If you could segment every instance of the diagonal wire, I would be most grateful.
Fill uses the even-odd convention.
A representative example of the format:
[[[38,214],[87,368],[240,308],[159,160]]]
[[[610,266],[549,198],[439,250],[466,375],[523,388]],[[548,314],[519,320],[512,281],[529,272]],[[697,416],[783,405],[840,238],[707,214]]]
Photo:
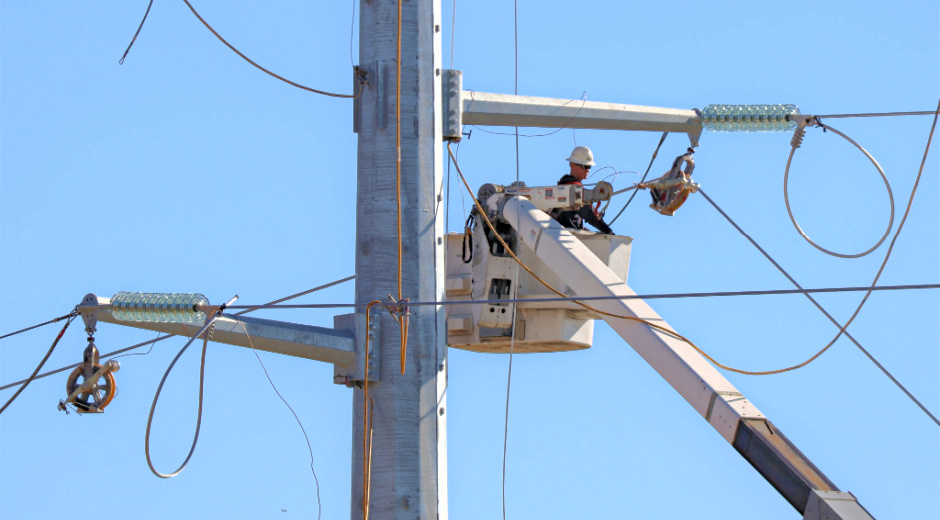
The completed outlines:
[[[77,311],[74,311],[66,315],[61,316],[45,322],[13,332],[2,335],[0,339],[3,339],[41,327],[50,324],[60,321],[64,319],[72,317],[77,316]]]
[[[857,315],[870,294],[872,290],[869,290],[853,315],[844,326],[839,324],[809,293],[803,293],[820,311],[820,312],[841,330],[831,344],[843,333],[867,357],[927,415],[940,427],[940,421],[918,400],[845,329]],[[802,290],[802,286],[784,269],[752,238],[746,233],[700,188],[699,191],[708,202],[740,233],[753,245],[796,287]],[[907,208],[888,250],[884,261],[872,285],[874,287],[886,264],[891,252],[909,213],[913,200],[926,160],[937,119],[935,117],[919,172],[910,197]],[[940,106],[938,106],[937,115],[940,115]]]
[[[124,52],[120,60],[119,59],[119,64],[123,65],[124,61],[139,35],[146,20],[153,4],[153,0],[150,0],[144,15],[131,41]]]
[[[226,40],[210,25],[203,19],[188,0],[183,0],[184,2],[200,22],[227,47],[250,64],[265,73],[288,84],[306,91],[332,97],[341,98],[358,98],[362,89],[362,85],[360,82],[359,92],[352,94],[338,94],[315,89],[300,84],[287,79],[263,67],[249,58]]]
[[[0,409],[0,414],[23,392],[30,382],[37,378],[36,375],[41,369],[53,352],[67,329],[76,316],[73,315],[68,319],[45,355],[28,379],[22,382],[22,385]]]
[[[662,145],[669,133],[665,131],[662,135],[658,144],[652,155],[650,162],[644,174],[639,182],[644,182],[648,175]],[[630,197],[624,206],[610,222],[611,226],[630,204],[639,190],[634,190]]]
[[[504,434],[502,468],[502,519],[506,520],[506,474],[508,439],[510,404],[512,370],[514,351],[515,329],[517,305],[513,305],[511,320],[512,320],[507,377],[504,422]],[[514,0],[514,49],[515,87],[514,94],[518,96],[518,1]],[[516,167],[516,182],[519,182],[520,159],[519,155],[519,127],[515,126]],[[517,268],[512,282],[514,290],[518,289],[519,271]]]
[[[309,437],[298,415],[287,401],[278,390],[254,346],[250,336],[244,323],[239,323],[244,331],[250,346],[273,390],[293,415],[301,430],[305,438],[310,456],[310,466],[316,485],[318,508],[318,514],[317,518],[321,519],[322,507],[320,493],[320,484],[314,468],[314,457]]]

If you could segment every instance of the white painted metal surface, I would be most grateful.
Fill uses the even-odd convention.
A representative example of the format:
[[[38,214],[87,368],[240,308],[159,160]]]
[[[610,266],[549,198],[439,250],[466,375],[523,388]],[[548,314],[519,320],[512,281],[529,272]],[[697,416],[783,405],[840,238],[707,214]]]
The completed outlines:
[[[691,144],[696,147],[703,128],[699,111],[579,100],[571,100],[467,91],[460,93],[460,124],[554,128],[574,128],[647,131],[684,133],[688,134]]]
[[[848,492],[813,490],[803,516],[803,520],[874,520],[870,513],[861,506],[854,495]]]
[[[733,442],[738,422],[742,417],[763,418],[763,414],[710,364],[687,343],[638,321],[602,316],[605,321],[622,337],[729,442]],[[514,197],[504,201],[502,217],[505,221],[518,224],[517,230],[519,238],[554,272],[565,279],[567,284],[579,296],[636,296],[634,292],[569,231],[525,199]],[[667,323],[640,299],[621,300],[611,299],[592,301],[590,305],[598,310],[615,315],[639,318],[670,329]]]
[[[352,331],[339,330],[265,319],[246,317],[219,316],[215,321],[212,341],[227,344],[287,355],[331,363],[342,366],[353,365],[355,358],[355,347]],[[110,298],[96,297],[96,302],[79,305],[78,309],[84,313],[93,313],[99,321],[187,337],[193,337],[202,327],[203,323],[180,323],[134,322],[116,320],[111,314],[108,308]]]
[[[447,236],[446,266],[447,272],[446,299],[453,304],[446,306],[448,346],[483,353],[534,353],[580,350],[589,348],[593,340],[594,319],[601,317],[572,302],[560,301],[531,275],[519,268],[517,262],[508,256],[496,257],[489,254],[489,245],[483,231],[485,224],[478,223],[472,234],[472,242],[463,235],[451,234]],[[576,237],[622,281],[626,282],[632,240],[627,237],[586,232],[577,232]],[[556,275],[528,248],[522,247],[518,252],[524,262],[550,284],[569,296],[575,296],[564,278]],[[518,303],[493,304],[489,303],[473,304],[470,300],[487,300],[492,297],[488,290],[494,278],[517,282],[511,292]],[[516,308],[515,323],[511,322],[513,304]],[[507,318],[498,321],[493,315]],[[546,299],[552,301],[526,301]]]

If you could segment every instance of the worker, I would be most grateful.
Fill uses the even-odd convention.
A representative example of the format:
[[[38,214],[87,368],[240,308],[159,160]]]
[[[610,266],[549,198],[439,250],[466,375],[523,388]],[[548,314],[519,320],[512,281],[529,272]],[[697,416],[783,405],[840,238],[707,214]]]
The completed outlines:
[[[597,209],[590,205],[584,205],[580,209],[564,211],[555,208],[550,215],[565,227],[583,230],[585,221],[600,232],[606,234],[613,234],[612,230],[603,220],[602,216],[598,214]],[[594,164],[593,155],[590,149],[584,146],[576,146],[567,159],[571,171],[559,179],[557,185],[580,184],[586,179],[591,168]]]

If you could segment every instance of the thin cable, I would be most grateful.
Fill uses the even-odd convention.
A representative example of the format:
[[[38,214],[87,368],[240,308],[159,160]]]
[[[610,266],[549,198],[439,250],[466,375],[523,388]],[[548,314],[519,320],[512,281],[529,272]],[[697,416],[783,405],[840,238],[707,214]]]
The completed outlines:
[[[799,294],[881,291],[940,289],[940,283],[932,284],[912,284],[885,286],[839,287],[828,288],[765,290],[725,291],[682,293],[658,293],[610,296],[546,297],[533,298],[456,300],[432,301],[409,301],[408,306],[448,306],[470,304],[561,302],[648,299],[672,299],[718,297],[786,295]],[[330,303],[328,304],[295,304],[268,306],[253,306],[253,308],[274,310],[297,309],[351,308],[362,308],[366,304],[346,303]],[[226,308],[233,309],[242,308],[240,306],[233,305]]]
[[[150,344],[150,348],[145,352],[141,353],[127,353],[115,356],[110,359],[117,359],[122,357],[135,356],[140,356],[149,355],[152,351],[154,344],[161,339],[161,335],[162,334],[158,333],[157,337],[152,340],[148,343]]]
[[[515,328],[517,307],[514,304],[512,315],[512,322],[509,357],[507,377],[504,423],[504,438],[503,449],[502,472],[502,509],[503,519],[505,520],[506,516],[506,468],[507,462],[508,430],[510,403],[512,368],[514,349]],[[516,276],[516,282],[518,282],[518,270]]]
[[[935,111],[915,111],[911,112],[898,112],[876,113],[843,114],[818,115],[814,117],[823,118],[844,118],[867,117],[884,117],[905,116],[928,115],[934,115]]]
[[[648,175],[662,145],[668,135],[668,132],[664,132],[661,137],[653,153],[648,166],[638,184],[644,182]],[[611,226],[627,208],[635,197],[638,191],[634,191],[624,206],[610,222]]]
[[[830,314],[808,293],[811,291],[804,291],[799,283],[784,269],[752,238],[746,233],[700,188],[699,191],[712,206],[767,259],[795,286],[800,290],[821,313],[835,325],[840,328],[840,332],[854,344],[906,394],[929,416],[937,423],[936,418],[894,377]],[[878,289],[872,286],[864,290],[869,291]],[[824,350],[819,352],[816,357],[828,348],[828,345]]]
[[[2,414],[18,396],[22,393],[32,380],[36,379],[36,374],[38,373],[49,358],[67,329],[76,316],[72,315],[68,319],[48,350],[29,378],[27,378],[17,390],[6,402],[0,409],[0,414]]]
[[[350,56],[351,66],[355,67],[354,55],[353,51],[354,47],[355,19],[356,13],[356,0],[352,0],[352,16],[350,36]]]
[[[314,457],[309,437],[302,423],[297,414],[288,402],[282,395],[277,388],[253,344],[250,334],[248,332],[244,322],[239,322],[244,331],[249,344],[259,363],[269,383],[276,394],[290,411],[301,429],[307,445],[310,456],[310,468],[316,483],[316,488],[318,508],[318,519],[320,519],[322,514],[322,506],[321,502],[319,481],[314,468]]]
[[[454,55],[454,51],[455,31],[456,27],[457,7],[457,0],[453,0],[452,15],[451,45],[450,48],[450,68],[453,69]]]
[[[355,276],[350,276],[298,293],[273,301],[261,306],[247,307],[243,311],[235,313],[234,315],[238,316],[260,309],[274,305],[309,294],[355,279]],[[242,306],[226,306],[230,309],[235,308],[242,308]]]
[[[514,351],[515,330],[517,306],[513,305],[511,320],[512,320],[509,357],[507,375],[506,397],[504,423],[504,436],[502,470],[502,519],[506,520],[506,470],[508,435],[508,423],[509,419],[512,366]],[[515,71],[514,82],[514,94],[518,96],[518,0],[514,0],[514,67]],[[520,181],[519,127],[515,126],[516,175],[516,183]],[[518,287],[519,273],[517,269],[512,283],[515,291]]]
[[[64,319],[76,316],[78,315],[78,311],[74,311],[70,313],[39,324],[0,336],[0,340],[9,337],[32,330],[36,329],[49,324],[55,323]]]
[[[940,102],[936,110],[925,148],[925,152],[908,201],[904,214],[886,253],[885,257],[869,289],[853,314],[836,336],[817,356],[827,349],[843,334],[852,341],[861,352],[867,357],[927,415],[940,427],[940,421],[918,400],[880,363],[845,330],[858,314],[872,292],[886,265],[895,244],[910,212],[920,179],[921,179],[940,112]],[[795,286],[800,287],[795,280],[791,277],[748,236],[700,189],[703,195],[735,228],[752,242]],[[838,322],[827,313],[809,294],[806,295],[827,318],[838,326]]]
[[[359,90],[356,94],[337,94],[311,88],[289,80],[267,69],[253,61],[237,49],[226,40],[207,23],[199,14],[188,0],[183,0],[192,12],[203,25],[224,44],[230,49],[246,61],[263,72],[275,78],[300,89],[311,92],[327,96],[339,98],[356,98],[360,96],[362,89],[361,82]]]
[[[204,391],[204,381],[205,361],[209,334],[207,332],[219,314],[215,313],[209,318],[199,332],[190,339],[179,352],[168,367],[156,391],[148,416],[145,437],[145,455],[148,466],[152,473],[158,477],[166,479],[177,476],[185,468],[195,451],[201,427]],[[154,466],[150,456],[150,434],[155,408],[165,383],[169,375],[176,363],[187,349],[199,336],[205,334],[204,339],[200,364],[199,389],[197,419],[193,440],[189,452],[181,465],[174,472],[167,474],[160,473]]]
[[[276,300],[267,304],[259,306],[244,306],[245,310],[234,314],[236,316],[242,315],[259,309],[270,308],[269,305],[275,305],[279,303],[305,295],[354,279],[356,276],[350,276],[345,278]],[[108,358],[126,352],[176,336],[175,334],[168,334],[159,336],[155,339],[146,341],[121,349],[106,354],[102,354],[100,358]],[[76,363],[37,376],[33,379],[39,379],[53,375],[79,366],[82,363]],[[7,389],[27,381],[23,380],[0,387],[0,391]],[[229,306],[226,308],[232,308],[235,306]],[[237,308],[243,308],[243,306],[238,306]]]
[[[518,1],[514,0],[514,94],[518,96],[519,74],[518,47]],[[519,182],[519,170],[520,166],[519,149],[519,127],[515,125],[516,168],[516,181]]]
[[[153,4],[153,0],[149,0],[148,6],[142,19],[131,41],[124,52],[120,60],[119,59],[119,64],[123,65],[125,59],[136,40],[149,14],[151,8]]]
[[[818,250],[831,256],[848,259],[864,257],[879,247],[889,235],[893,226],[895,207],[893,195],[889,182],[883,169],[870,153],[849,137],[841,132],[820,122],[816,123],[825,130],[830,130],[849,142],[863,153],[877,169],[885,185],[888,195],[890,207],[890,213],[889,222],[884,234],[875,245],[863,252],[855,254],[846,254],[834,252],[820,246],[806,235],[797,222],[793,214],[789,199],[788,177],[792,160],[796,151],[800,146],[805,128],[799,127],[795,132],[785,170],[784,183],[784,198],[787,212],[793,225],[801,236],[811,245]]]

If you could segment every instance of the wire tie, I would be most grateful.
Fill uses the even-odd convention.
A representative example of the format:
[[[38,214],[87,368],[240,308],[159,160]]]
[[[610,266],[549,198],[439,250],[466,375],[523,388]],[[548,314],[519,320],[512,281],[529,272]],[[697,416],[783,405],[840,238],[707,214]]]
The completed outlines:
[[[410,301],[408,297],[400,300],[395,300],[391,294],[388,293],[389,303],[384,305],[393,317],[399,318],[405,316],[409,316],[410,314],[408,303]]]

